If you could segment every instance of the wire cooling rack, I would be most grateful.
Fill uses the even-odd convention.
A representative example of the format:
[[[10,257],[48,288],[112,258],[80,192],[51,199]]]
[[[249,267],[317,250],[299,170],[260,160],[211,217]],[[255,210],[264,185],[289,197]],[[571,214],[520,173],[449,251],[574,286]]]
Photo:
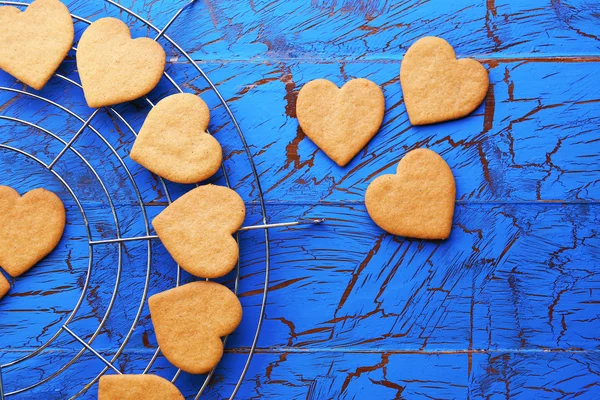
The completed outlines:
[[[51,162],[45,162],[30,151],[0,142],[0,150],[12,152],[24,157],[48,171],[60,182],[72,197],[83,219],[88,243],[88,264],[82,291],[75,305],[59,328],[42,344],[19,358],[0,365],[0,400],[26,395],[42,385],[50,383],[66,371],[84,355],[93,355],[104,364],[90,381],[70,396],[76,398],[83,395],[109,370],[121,373],[114,365],[122,354],[137,327],[148,295],[154,249],[152,243],[155,236],[151,235],[149,217],[139,188],[130,170],[117,150],[95,125],[94,120],[99,113],[107,112],[120,121],[134,137],[138,133],[123,115],[113,107],[97,109],[87,119],[72,111],[69,107],[34,93],[12,87],[0,87],[0,93],[4,92],[33,101],[38,101],[56,109],[79,122],[80,127],[68,142],[58,134],[26,118],[6,115],[0,107],[0,120],[38,130],[60,144],[62,148]],[[254,227],[264,229],[264,280],[260,310],[252,343],[245,364],[229,398],[235,397],[245,377],[257,344],[264,316],[269,284],[270,261],[269,232],[264,226],[268,224],[263,194],[258,173],[245,137],[228,104],[207,75],[181,47],[165,33],[186,8],[196,1],[191,1],[178,11],[161,30],[135,12],[111,0],[104,0],[110,5],[134,18],[155,33],[154,39],[165,41],[184,57],[214,93],[236,131],[249,163],[259,202],[262,225]],[[120,345],[108,360],[94,349],[94,342],[105,327],[123,284],[122,279],[124,264],[124,241],[139,240],[146,244],[146,262],[145,279],[140,302],[132,322]],[[122,237],[124,229],[111,194],[105,182],[90,160],[77,147],[77,141],[85,130],[91,131],[118,160],[119,165],[134,189],[138,211],[143,219],[144,235],[132,238]],[[102,189],[109,206],[110,217],[115,225],[116,238],[107,240],[93,240],[89,217],[86,208],[74,189],[56,168],[67,154],[73,155],[86,166]],[[95,267],[94,246],[112,246],[117,253],[117,262],[115,283],[105,311],[93,333],[84,339],[76,333],[76,329],[69,326],[81,309],[85,298],[89,295],[91,275]],[[40,374],[40,378],[21,387],[4,390],[12,374],[24,373],[22,365],[40,355],[56,341],[69,336],[80,344],[80,348],[71,359],[58,367],[49,375]],[[156,348],[143,371],[135,373],[149,373],[160,354],[160,349]],[[207,375],[195,396],[197,400],[206,389],[214,375],[214,370]],[[81,85],[73,79],[58,73],[54,75],[66,84],[81,89]],[[183,92],[181,86],[165,70],[164,79],[178,92]],[[172,198],[165,180],[157,178],[170,205]],[[7,5],[25,8],[29,3],[0,0],[0,6]],[[240,262],[235,270],[234,291],[237,296],[240,278]],[[91,21],[73,14],[74,23],[89,25]],[[222,172],[225,183],[231,188],[230,179],[224,166]],[[181,283],[181,269],[177,266],[176,286]],[[179,369],[171,379],[174,383],[181,374]],[[155,104],[146,96],[143,100],[151,107]]]

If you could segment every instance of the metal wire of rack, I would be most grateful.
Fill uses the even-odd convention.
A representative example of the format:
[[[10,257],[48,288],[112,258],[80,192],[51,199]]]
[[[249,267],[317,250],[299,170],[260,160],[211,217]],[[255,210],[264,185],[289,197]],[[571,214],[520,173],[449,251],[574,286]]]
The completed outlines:
[[[84,118],[62,105],[39,95],[10,87],[0,87],[0,91],[10,92],[17,96],[23,96],[41,101],[66,113],[80,122],[81,126],[68,142],[53,132],[37,124],[23,119],[0,114],[0,119],[38,130],[62,144],[62,149],[50,163],[46,163],[34,155],[26,151],[0,142],[0,149],[15,152],[33,161],[53,174],[73,198],[83,219],[88,241],[88,263],[85,281],[78,300],[63,324],[47,341],[26,355],[0,366],[0,400],[25,393],[56,378],[76,362],[87,350],[106,365],[97,375],[71,398],[76,398],[87,392],[110,368],[117,373],[121,373],[114,365],[123,352],[137,326],[147,298],[152,264],[153,251],[152,240],[157,237],[151,234],[148,216],[140,190],[131,172],[114,146],[93,126],[92,121],[102,109],[95,110],[88,118]],[[130,240],[142,240],[146,242],[146,262],[145,281],[140,303],[132,323],[127,333],[111,358],[107,360],[93,348],[93,343],[104,327],[112,311],[121,283],[123,264],[124,242]],[[104,0],[144,24],[156,33],[155,40],[163,39],[179,52],[206,82],[217,97],[227,114],[236,131],[250,165],[259,201],[262,225],[250,228],[264,229],[265,251],[264,281],[259,315],[252,343],[244,367],[229,398],[234,398],[239,390],[246,374],[255,351],[263,322],[269,286],[270,256],[268,224],[264,197],[258,173],[252,155],[241,128],[226,101],[214,84],[188,53],[183,50],[175,41],[164,33],[188,6],[192,5],[197,0],[192,0],[176,12],[166,25],[161,29],[131,10],[112,0]],[[123,238],[121,225],[113,200],[103,179],[81,152],[76,149],[75,142],[87,128],[94,133],[118,160],[129,181],[134,189],[139,209],[144,221],[145,236],[133,238]],[[89,218],[82,203],[71,186],[54,168],[68,150],[75,155],[92,173],[107,199],[116,231],[116,240],[93,241]],[[80,309],[89,290],[91,273],[94,267],[94,253],[92,248],[97,245],[117,246],[118,261],[114,286],[106,310],[93,334],[86,341],[68,327]],[[53,373],[28,386],[9,392],[3,390],[3,372],[39,355],[63,334],[69,335],[83,346],[74,357]],[[122,114],[112,107],[105,107],[106,110],[124,124],[132,135],[137,136],[137,132]],[[194,399],[198,399],[207,388],[214,374],[214,369],[206,377]],[[157,348],[142,373],[148,373],[160,354],[161,349]],[[176,81],[165,70],[164,77],[178,93],[183,91]],[[164,179],[157,177],[169,204],[173,201]],[[0,5],[27,7],[28,3],[17,1],[0,0]],[[240,275],[240,264],[239,260],[235,271],[234,292],[238,294]],[[81,84],[56,72],[55,76],[67,83],[81,89]],[[74,21],[88,25],[92,22],[76,15],[72,15]],[[226,169],[222,166],[223,177],[227,186],[232,187]],[[181,269],[177,266],[176,286],[181,283]],[[176,382],[182,370],[178,370],[170,381]],[[145,96],[144,100],[150,107],[155,106],[152,101]]]

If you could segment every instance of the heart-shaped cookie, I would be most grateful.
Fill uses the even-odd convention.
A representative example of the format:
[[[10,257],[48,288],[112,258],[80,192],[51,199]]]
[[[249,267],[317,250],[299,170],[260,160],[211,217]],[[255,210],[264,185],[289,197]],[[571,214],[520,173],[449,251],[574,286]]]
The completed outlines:
[[[0,273],[0,299],[1,299],[9,292],[10,288],[10,284],[6,278]]]
[[[214,278],[222,276],[230,272],[236,264],[239,257],[239,250],[237,242],[232,236],[241,226],[245,217],[245,206],[243,201],[236,192],[228,188],[214,185],[207,185],[195,188],[178,199],[161,212],[152,222],[154,229],[167,250],[178,264],[189,273],[199,277],[208,278]]]
[[[385,110],[385,101],[384,96],[379,86],[367,79],[355,79],[348,82],[340,89],[333,83],[324,79],[317,79],[306,84],[299,92],[296,107],[296,112],[299,123],[304,133],[323,151],[340,166],[345,166],[369,141],[377,132],[381,126]]]
[[[166,56],[162,47],[155,41],[149,38],[138,38],[132,40],[129,28],[120,20],[113,18],[102,18],[91,24],[84,32],[79,42],[76,56],[78,68],[86,100],[90,107],[95,108],[117,104],[133,100],[143,96],[150,92],[158,83],[164,71],[166,60]]]
[[[141,375],[105,375],[100,378],[98,388],[98,400],[184,400],[184,398],[178,389],[170,381],[155,375],[147,374]]]
[[[223,354],[223,344],[220,338],[233,332],[241,322],[242,314],[242,308],[237,296],[226,287],[217,283],[208,281],[190,283],[149,297],[149,307],[157,341],[164,356],[175,366],[189,373],[200,374],[208,372],[217,365]]]
[[[21,197],[15,190],[6,186],[0,186],[0,266],[9,274],[14,277],[20,276],[52,251],[60,241],[64,230],[66,218],[64,205],[58,197],[53,193],[41,188],[30,191]]]
[[[0,7],[0,68],[35,89],[40,90],[48,81],[65,57],[72,46],[74,35],[74,28],[72,19],[68,9],[58,0],[36,0],[28,6],[24,13],[14,7]]]
[[[428,124],[455,119],[468,115],[478,107],[484,99],[488,89],[489,83],[488,73],[480,63],[472,59],[457,59],[453,48],[443,39],[436,37],[423,37],[416,42],[407,50],[401,65],[400,76],[404,100],[411,124],[416,125]]]
[[[220,166],[222,159],[222,152],[220,143],[207,132],[210,116],[209,109],[203,100],[194,94],[175,94],[162,100],[151,110],[146,119],[133,146],[130,157],[135,161],[156,174],[171,181],[181,183],[195,183],[208,178],[216,173]]]
[[[376,224],[386,231],[395,235],[426,239],[446,239],[450,234],[454,210],[456,191],[454,178],[449,167],[443,159],[436,152],[426,149],[417,149],[406,154],[399,163],[396,175],[383,175],[375,179],[366,190],[365,202],[368,213]]]

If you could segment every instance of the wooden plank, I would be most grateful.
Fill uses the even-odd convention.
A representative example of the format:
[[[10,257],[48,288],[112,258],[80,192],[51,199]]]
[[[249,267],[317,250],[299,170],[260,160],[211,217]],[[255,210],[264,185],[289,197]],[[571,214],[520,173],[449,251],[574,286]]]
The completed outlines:
[[[453,398],[464,398],[468,392],[467,355],[440,355],[436,354],[394,355],[383,353],[351,354],[325,352],[316,354],[298,353],[256,354],[238,398],[280,398],[281,393],[286,393],[286,397],[315,399],[350,398],[366,393],[384,399],[405,398],[413,396],[423,396]],[[64,373],[52,380],[53,391],[43,386],[31,391],[30,395],[67,397],[79,389],[68,378],[76,373],[82,384],[92,379],[95,371],[101,368],[100,362],[88,353]],[[203,398],[213,399],[222,398],[232,392],[247,354],[230,354],[225,355]],[[193,397],[201,385],[205,376],[193,376],[183,373],[176,384],[187,398]],[[127,353],[123,357],[123,362],[120,366],[127,372],[140,371],[132,366],[148,360],[152,354]],[[22,373],[17,380],[9,380],[6,389],[10,390],[35,382],[36,378]],[[160,365],[154,372],[171,379],[175,371]],[[56,356],[48,355],[40,360],[41,364],[56,361]],[[88,395],[91,399],[97,387],[93,387]],[[5,372],[5,376],[10,377],[15,375]],[[62,355],[74,355],[72,351]]]
[[[554,399],[575,397],[596,398],[600,393],[598,386],[598,370],[600,361],[596,353],[500,352],[474,354],[414,353],[373,352],[366,353],[320,351],[315,353],[305,352],[260,353],[255,356],[239,393],[239,398],[280,399],[283,392],[288,398],[308,399],[361,398],[367,394],[380,399],[429,398],[533,398]],[[31,391],[25,397],[67,397],[75,393],[79,387],[93,378],[96,371],[102,368],[102,364],[88,353],[64,373],[53,379],[51,387],[42,386]],[[203,398],[215,399],[230,395],[247,354],[227,352]],[[203,382],[204,376],[191,376],[184,373],[175,383],[187,398],[193,397]],[[149,353],[125,353],[118,366],[127,372],[139,372],[139,365],[144,365],[150,357]],[[17,380],[9,379],[5,387],[9,390],[33,382],[35,378],[23,372]],[[175,371],[159,363],[153,372],[171,380]],[[42,366],[57,360],[57,356],[48,355],[39,361]],[[97,389],[93,387],[85,398],[93,398]],[[75,352],[69,351],[61,356],[71,356]],[[4,377],[15,377],[9,371]]]
[[[289,220],[303,216],[326,217],[328,221],[321,226],[271,230],[271,285],[265,323],[259,342],[260,348],[333,348],[395,350],[500,350],[504,349],[587,350],[597,349],[590,333],[600,328],[596,317],[600,300],[600,281],[596,270],[600,262],[597,204],[460,204],[457,209],[452,236],[444,242],[403,239],[385,234],[369,220],[362,205],[268,206],[271,220]],[[15,290],[0,303],[0,311],[6,316],[1,325],[10,329],[3,347],[7,350],[38,347],[58,329],[77,300],[85,279],[88,260],[83,240],[76,240],[82,229],[82,217],[71,206],[65,239],[54,254],[18,281]],[[109,334],[99,337],[98,346],[108,349],[120,344],[130,328],[141,301],[146,279],[147,246],[144,242],[125,245],[120,287],[107,326]],[[241,236],[241,268],[240,295],[245,314],[241,327],[230,339],[229,347],[245,349],[250,346],[257,322],[264,278],[265,250],[263,232],[243,232]],[[103,245],[94,250],[94,261],[88,290],[80,311],[70,325],[85,338],[91,336],[108,309],[117,276],[118,254],[115,245]],[[152,268],[148,285],[150,295],[175,286],[176,266],[159,242],[153,244]],[[146,306],[130,346],[141,348],[156,344]],[[129,213],[127,236],[143,233],[142,220],[136,208],[121,206],[123,214]],[[32,319],[45,325],[48,318],[53,319],[52,328],[32,337],[20,333],[31,328],[25,321]],[[114,228],[101,219],[91,227],[104,226],[105,237],[114,237]],[[259,221],[258,207],[251,205],[246,224]],[[88,208],[89,215],[107,213],[102,207]],[[149,215],[155,215],[162,207],[149,207]],[[232,286],[232,274],[222,281]],[[39,293],[47,300],[39,303]],[[183,282],[191,279],[184,273]]]
[[[440,36],[452,43],[458,54],[485,58],[530,57],[599,57],[600,45],[597,11],[593,4],[584,2],[568,3],[563,2],[500,0],[453,2],[441,0],[395,2],[342,0],[331,2],[321,0],[308,2],[300,0],[281,2],[262,0],[241,3],[210,0],[197,3],[186,11],[183,17],[170,28],[168,33],[198,60],[245,60],[266,59],[277,60],[290,59],[313,60],[400,60],[411,43],[424,36]],[[129,0],[120,2],[161,28],[186,1],[154,2]],[[130,21],[136,35],[150,35],[155,34],[112,6],[96,2],[73,2],[69,3],[73,12],[94,18],[105,13]]]
[[[597,206],[580,204],[496,205],[471,204],[458,206],[452,236],[446,242],[428,242],[390,237],[372,224],[361,206],[309,206],[305,215],[325,216],[330,218],[325,225],[313,229],[273,232],[274,271],[266,323],[260,346],[434,350],[461,349],[596,349],[595,341],[589,341],[597,323],[599,246],[597,239]],[[299,313],[296,304],[314,305],[310,311]]]
[[[487,0],[486,25],[488,35],[494,42],[491,57],[521,57],[525,55],[547,57],[559,57],[567,55],[571,57],[597,57],[600,49],[600,32],[598,25],[597,8],[592,3],[580,2],[571,3],[560,1],[548,2],[541,0],[523,2],[512,0]]]
[[[440,0],[421,2],[300,1],[235,3],[211,1],[197,2],[169,29],[169,34],[193,54],[229,102],[249,142],[266,193],[268,220],[279,222],[305,217],[327,217],[325,225],[271,231],[271,289],[258,349],[239,398],[356,398],[366,394],[379,398],[547,398],[599,398],[597,349],[600,249],[598,231],[600,194],[596,78],[600,68],[597,6],[587,2],[519,2],[511,0],[473,1],[457,4]],[[89,256],[84,218],[60,179],[32,160],[10,150],[0,149],[0,183],[15,186],[22,192],[41,185],[57,192],[67,205],[69,221],[65,237],[55,252],[15,283],[10,296],[0,301],[0,364],[16,360],[46,342],[66,322],[86,283]],[[150,219],[168,202],[161,181],[127,158],[134,136],[112,113],[101,111],[92,123],[114,148],[114,152],[88,128],[73,145],[99,176],[69,150],[55,168],[81,201],[95,240],[146,234],[141,202]],[[126,372],[142,372],[157,344],[143,295],[147,277],[147,243],[123,245],[121,269],[116,244],[94,248],[92,266],[81,306],[69,325],[81,338],[90,339],[110,308],[110,313],[93,346],[109,358],[127,337],[142,304],[139,323],[116,366]],[[458,202],[452,237],[443,243],[390,237],[371,222],[362,204],[365,188],[376,175],[390,173],[405,152],[422,145],[440,152],[454,170],[458,186]],[[491,87],[485,104],[466,119],[427,127],[409,126],[397,74],[404,51],[415,40],[430,33],[449,39],[460,55],[478,57],[490,71]],[[381,131],[347,168],[337,168],[299,131],[295,117],[295,96],[304,83],[321,76],[340,85],[353,77],[367,77],[384,87],[388,111]],[[265,246],[263,232],[242,232],[240,296],[245,311],[241,327],[228,339],[228,349],[205,398],[222,398],[230,393],[246,359],[258,321],[265,270]],[[169,72],[185,91],[201,94],[212,109],[211,130],[225,147],[227,174],[248,205],[247,224],[259,223],[258,193],[242,145],[224,109],[205,81],[168,45]],[[26,387],[55,373],[82,347],[64,333],[45,351],[31,360],[2,370],[5,391]],[[41,101],[0,91],[0,114],[35,122],[68,142],[83,122]],[[30,152],[45,163],[51,162],[64,146],[40,130],[0,118],[1,143]],[[88,354],[52,382],[16,398],[62,398],[74,394],[103,367],[100,361]],[[176,265],[159,242],[154,242],[147,294],[159,292],[176,285]],[[79,89],[55,77],[40,94],[87,118],[91,113]],[[136,36],[151,36],[155,33],[104,1],[69,2],[74,12],[93,20],[108,14],[128,21]],[[161,28],[186,1],[158,2],[126,0],[122,1]],[[116,107],[137,131],[150,108],[143,100]],[[187,396],[194,394],[203,379],[183,374],[177,384]],[[152,371],[171,378],[175,369],[161,356]],[[58,72],[78,81],[73,53]],[[155,101],[175,91],[165,80],[149,97]],[[0,86],[29,90],[2,72]],[[166,183],[174,199],[192,187]],[[115,203],[115,217],[101,184]],[[225,184],[221,171],[211,182]],[[76,23],[77,37],[87,25]],[[221,280],[232,288],[233,276]]]
[[[441,125],[410,127],[403,104],[396,63],[366,63],[333,64],[288,62],[248,64],[203,64],[229,101],[251,146],[267,199],[272,202],[287,201],[310,204],[317,202],[362,202],[365,189],[376,175],[393,172],[398,161],[408,149],[425,146],[438,151],[448,162],[456,176],[459,201],[596,201],[600,198],[599,155],[595,149],[599,122],[595,115],[598,97],[589,81],[600,70],[600,63],[558,63],[518,62],[489,64],[492,87],[485,104],[467,118]],[[324,77],[340,84],[353,77],[367,77],[382,85],[387,99],[387,112],[383,128],[364,150],[345,168],[336,167],[298,128],[294,99],[300,87],[314,77]],[[189,65],[175,64],[168,69],[175,79],[190,82],[185,89],[199,92],[212,108],[212,129],[224,147],[227,168],[234,185],[243,197],[256,201],[257,197],[247,158],[227,115],[205,83]],[[134,136],[109,113],[103,112],[92,122],[116,149],[134,175],[146,202],[166,201],[158,180],[127,158]],[[88,130],[75,144],[106,179],[118,179],[122,186],[117,194],[121,200],[137,201],[134,190],[120,165],[107,147]],[[50,106],[42,108],[37,116],[31,116],[26,99],[15,100],[12,93],[0,93],[6,108],[5,114],[35,121],[69,141],[82,122],[70,117],[64,127],[57,121],[65,115]],[[23,128],[15,128],[13,122],[0,121],[0,126],[10,127],[13,133],[7,143],[29,149],[49,163],[62,147],[43,133]],[[80,89],[67,87],[67,94],[58,91],[65,84],[54,80],[47,93],[85,117],[91,112],[84,106]],[[117,107],[138,130],[149,108],[138,102],[133,105]],[[77,166],[59,163],[57,168],[74,176],[86,176],[86,181],[96,181],[82,162]],[[174,90],[164,81],[151,97],[158,99]],[[175,197],[183,193],[191,186],[169,185]],[[96,198],[101,194],[94,189],[87,198]],[[212,181],[223,183],[218,176]],[[533,75],[542,79],[528,79]]]

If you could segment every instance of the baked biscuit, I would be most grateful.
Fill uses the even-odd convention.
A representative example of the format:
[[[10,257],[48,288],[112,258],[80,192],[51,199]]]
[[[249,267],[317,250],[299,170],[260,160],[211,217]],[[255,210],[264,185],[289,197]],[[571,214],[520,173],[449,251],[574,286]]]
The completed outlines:
[[[314,80],[308,83],[300,90],[297,101],[296,112],[298,120],[303,132],[322,150],[334,161],[340,166],[345,166],[367,144],[380,128],[383,120],[385,109],[385,101],[384,96],[379,86],[369,80],[360,78],[349,81],[340,89],[333,83],[324,79]]]
[[[10,284],[6,278],[0,273],[0,299],[1,299],[9,292],[10,288]]]
[[[41,188],[30,191],[21,197],[14,189],[6,186],[0,186],[0,266],[13,277],[20,276],[51,252],[58,244],[64,231],[66,220],[65,208],[61,200],[53,193]]]
[[[149,113],[136,139],[130,154],[130,158],[157,175],[174,182],[187,184],[194,183],[207,179],[216,173],[221,165],[222,157],[222,149],[217,140],[207,132],[210,118],[209,110],[205,102],[198,96],[191,94],[175,94],[160,101]]]
[[[78,44],[78,49],[76,54],[77,64],[85,97],[89,107],[96,108],[113,105],[137,99],[149,93],[158,83],[164,71],[166,60],[166,55],[160,44],[149,38],[142,38],[132,39],[129,29],[126,24],[116,18],[103,18],[94,22],[85,30]]]
[[[199,277],[208,278],[214,278],[222,276],[230,272],[237,263],[239,256],[239,249],[236,241],[232,236],[241,226],[245,217],[245,206],[243,201],[236,192],[225,187],[213,185],[206,185],[195,188],[178,199],[161,212],[152,222],[154,229],[167,250],[178,264],[189,273]]]
[[[135,375],[127,375],[105,375],[100,378],[98,389],[98,400],[184,400],[184,398],[178,389],[169,381],[158,376],[149,374]]]
[[[0,7],[0,68],[29,86],[38,90],[42,89],[57,69],[66,56],[72,45],[74,37],[74,28],[72,18],[66,6],[58,0],[36,0],[28,6],[23,13],[17,8],[10,6]]]
[[[478,62],[472,59],[457,59],[453,48],[443,39],[436,37],[424,37],[415,42],[407,51],[401,64],[400,76],[404,100],[411,124],[416,125],[430,124],[459,118],[468,115],[478,107],[484,99],[488,89],[489,81],[487,70]]]
[[[187,284],[149,297],[149,306],[152,320],[157,340],[163,354],[173,365],[189,373],[200,374],[208,372],[217,365],[223,354],[223,344],[221,337],[232,333],[242,320],[242,308],[237,296],[226,287],[215,282],[207,281],[200,281]]]
[[[446,239],[450,234],[455,203],[456,190],[454,178],[449,167],[443,159],[436,152],[426,149],[417,149],[406,154],[399,164],[395,175],[383,175],[378,177],[368,186],[365,197],[366,208],[373,221],[384,230],[395,235],[425,239]]]

